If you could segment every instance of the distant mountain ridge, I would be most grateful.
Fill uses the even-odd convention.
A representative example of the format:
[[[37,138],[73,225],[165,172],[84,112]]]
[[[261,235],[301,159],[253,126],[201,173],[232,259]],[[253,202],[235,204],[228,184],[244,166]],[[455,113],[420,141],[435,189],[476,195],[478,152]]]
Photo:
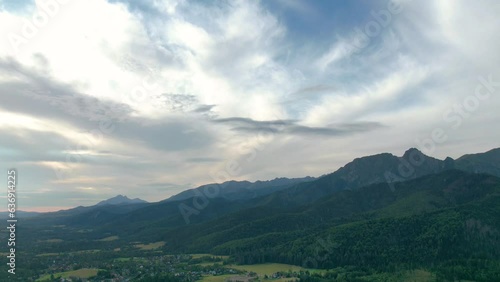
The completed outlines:
[[[173,196],[165,200],[163,200],[164,202],[179,201],[191,198],[202,193],[206,193],[206,190],[212,189],[218,192],[213,198],[224,198],[230,200],[241,200],[254,198],[286,189],[296,184],[315,180],[316,178],[308,176],[301,178],[276,178],[272,180],[251,182],[247,181],[229,181],[219,184],[211,184],[203,185],[197,188],[187,190]]]
[[[351,190],[378,183],[387,183],[392,186],[396,183],[415,179],[423,176],[440,173],[455,168],[464,171],[474,173],[485,173],[500,177],[500,148],[483,153],[466,155],[456,160],[448,157],[444,160],[440,160],[426,155],[415,148],[410,148],[400,157],[394,155],[389,153],[384,153],[357,158],[332,173],[323,176],[311,182],[298,184],[288,189],[271,194],[265,201],[272,202],[276,205],[305,204],[315,201],[338,191],[345,190]]]
[[[462,170],[471,172],[476,173],[485,173],[493,175],[500,177],[500,148],[497,148],[483,153],[473,154],[468,154],[463,156],[459,158],[455,161],[455,167]]]
[[[144,220],[148,218],[163,218],[165,224],[184,224],[184,220],[175,217],[179,215],[178,204],[182,202],[191,207],[196,196],[195,191],[202,192],[206,188],[214,185],[218,185],[219,195],[210,199],[212,206],[203,210],[201,221],[230,212],[249,207],[271,204],[276,207],[285,206],[292,208],[298,205],[308,204],[327,196],[337,191],[355,189],[376,183],[401,182],[427,175],[439,173],[454,168],[473,173],[486,173],[500,177],[500,148],[483,153],[465,155],[455,160],[448,158],[440,160],[427,156],[415,148],[411,148],[400,157],[387,153],[357,158],[334,172],[322,176],[318,178],[310,177],[287,179],[289,178],[277,178],[272,180],[251,182],[247,181],[230,181],[220,184],[210,184],[187,190],[162,201],[150,203],[139,199],[131,199],[121,195],[99,202],[96,206],[86,207],[79,207],[49,214],[58,218],[79,215],[79,219],[72,222],[86,222],[85,217],[89,218],[87,223],[92,224],[93,219],[109,214],[112,219],[118,214],[125,216],[129,213],[133,218]],[[215,202],[222,206],[214,207]]]
[[[16,217],[21,218],[28,218],[35,217],[43,213],[39,212],[35,212],[18,210],[16,212]],[[8,217],[10,213],[8,212],[0,212],[0,218],[8,218]]]
[[[137,198],[131,199],[126,196],[122,195],[118,195],[116,196],[102,201],[96,204],[96,206],[113,205],[133,204],[148,203],[147,201]]]
[[[313,181],[305,183],[301,183],[283,191],[271,194],[264,201],[278,206],[283,205],[289,206],[306,204],[313,202],[338,191],[357,189],[366,186],[379,183],[388,183],[392,185],[397,182],[405,181],[431,174],[439,173],[452,168],[447,162],[427,156],[417,149],[411,148],[404,153],[403,156],[399,157],[389,153],[384,153],[357,158],[332,173],[323,176]]]

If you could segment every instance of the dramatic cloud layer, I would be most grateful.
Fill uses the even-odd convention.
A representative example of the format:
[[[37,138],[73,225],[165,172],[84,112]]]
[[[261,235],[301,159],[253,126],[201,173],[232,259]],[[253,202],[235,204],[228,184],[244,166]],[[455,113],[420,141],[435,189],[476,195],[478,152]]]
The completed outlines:
[[[366,1],[199,1],[177,0],[165,1],[41,0],[37,1],[13,1],[0,4],[0,80],[0,153],[3,171],[15,167],[19,173],[19,209],[45,210],[92,204],[117,194],[157,201],[197,185],[234,179],[263,180],[278,177],[318,176],[332,171],[356,157],[385,151],[400,155],[406,148],[415,147],[440,158],[499,147],[500,70],[499,3],[495,1]]]

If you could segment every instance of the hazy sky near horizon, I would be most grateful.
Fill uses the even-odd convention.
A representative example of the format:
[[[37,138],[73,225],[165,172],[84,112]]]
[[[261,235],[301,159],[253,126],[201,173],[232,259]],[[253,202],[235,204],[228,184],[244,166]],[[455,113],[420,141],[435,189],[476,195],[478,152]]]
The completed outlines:
[[[500,51],[500,1],[404,1],[318,1],[274,0],[266,1],[52,0],[24,1],[0,1],[0,155],[6,184],[8,168],[18,169],[18,210],[51,210],[81,205],[89,205],[118,194],[158,201],[186,189],[209,183],[230,180],[265,180],[277,177],[319,176],[333,171],[357,157],[385,152],[401,155],[407,148],[416,147],[436,158],[482,152],[500,146]]]

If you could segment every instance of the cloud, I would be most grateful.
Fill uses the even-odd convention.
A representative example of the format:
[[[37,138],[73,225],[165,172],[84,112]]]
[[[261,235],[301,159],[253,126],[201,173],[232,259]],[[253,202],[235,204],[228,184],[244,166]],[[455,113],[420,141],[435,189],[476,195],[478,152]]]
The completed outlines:
[[[333,86],[319,84],[319,85],[308,86],[298,90],[293,93],[292,94],[292,95],[296,95],[298,96],[315,94],[320,93],[326,93],[331,92],[337,90],[337,88]]]
[[[0,96],[2,100],[1,107],[9,111],[20,112],[38,117],[42,116],[59,120],[64,120],[72,122],[79,125],[83,125],[85,121],[93,121],[106,118],[112,118],[121,119],[131,114],[132,110],[128,105],[114,102],[106,99],[98,98],[77,92],[74,88],[69,85],[54,81],[53,78],[41,74],[34,69],[26,67],[13,59],[0,59],[0,75],[10,77],[10,82],[2,83],[0,86],[4,94]]]
[[[5,150],[5,154],[10,155],[9,159],[13,161],[18,160],[29,161],[34,160],[57,161],[63,160],[63,154],[58,152],[58,150],[63,151],[68,143],[70,141],[57,133],[55,133],[40,131],[34,131],[9,127],[4,127],[0,129],[1,135],[0,140],[0,144]]]
[[[360,48],[357,44],[363,39],[358,30],[375,20],[373,14],[387,8],[387,1],[374,1],[362,6],[348,2],[252,1],[135,1],[75,0],[63,5],[27,37],[23,31],[36,13],[44,12],[43,6],[27,1],[1,6],[0,15],[0,51],[0,153],[8,166],[18,167],[31,191],[49,191],[60,196],[26,200],[26,205],[60,207],[62,202],[74,203],[89,194],[88,203],[117,193],[154,201],[198,185],[215,182],[210,174],[235,159],[240,162],[241,172],[231,178],[253,180],[289,176],[319,175],[330,172],[359,156],[387,151],[397,154],[431,136],[432,129],[442,128],[449,140],[435,148],[435,157],[446,157],[498,147],[499,133],[491,130],[500,120],[496,113],[500,105],[495,91],[487,101],[481,100],[476,110],[468,112],[457,129],[442,116],[460,106],[475,92],[479,77],[492,78],[493,84],[500,80],[498,65],[500,61],[497,17],[500,5],[494,1],[422,1],[403,1],[403,12],[391,16],[390,22]],[[16,49],[9,39],[15,35],[23,37]],[[76,187],[96,188],[89,193]],[[56,173],[58,169],[66,172],[62,178]],[[65,191],[78,191],[76,197]]]
[[[212,162],[218,162],[222,160],[220,158],[204,157],[193,157],[195,158],[190,158],[185,161],[197,163]]]
[[[0,73],[15,73],[19,74],[16,78],[25,82],[11,84],[7,83],[1,84],[0,88],[6,94],[0,95],[1,108],[7,111],[55,121],[59,123],[69,123],[79,131],[87,131],[98,130],[114,139],[131,142],[163,150],[180,150],[191,147],[199,148],[209,144],[211,133],[204,130],[193,121],[172,117],[166,120],[160,120],[134,116],[134,111],[126,104],[120,103],[75,92],[72,87],[56,83],[50,78],[40,76],[12,61],[6,62],[0,61]],[[177,94],[173,95],[165,94],[163,103],[168,104],[172,111],[188,111],[195,108],[192,104],[196,103],[194,96]]]
[[[310,127],[297,124],[297,121],[293,120],[258,121],[247,118],[240,118],[234,117],[232,118],[216,119],[212,122],[232,125],[232,130],[243,132],[254,133],[270,132],[277,134],[306,135],[319,135],[332,136],[345,135],[362,132],[373,130],[382,127],[381,123],[373,122],[366,122],[348,123],[336,125],[331,125],[327,127]]]

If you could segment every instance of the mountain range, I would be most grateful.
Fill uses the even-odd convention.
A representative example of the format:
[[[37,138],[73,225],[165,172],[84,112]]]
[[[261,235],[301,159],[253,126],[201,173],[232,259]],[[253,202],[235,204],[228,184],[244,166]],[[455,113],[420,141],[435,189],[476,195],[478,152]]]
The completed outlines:
[[[120,195],[118,195],[116,196],[106,200],[104,200],[96,204],[96,206],[113,205],[119,205],[147,203],[148,202],[138,198],[130,199],[126,196]]]
[[[150,203],[137,199],[132,200],[120,195],[91,207],[81,207],[25,219],[23,227],[40,240],[47,240],[54,236],[49,232],[39,232],[50,226],[65,226],[65,231],[57,234],[65,243],[42,251],[77,250],[82,247],[71,242],[85,240],[87,248],[116,248],[128,242],[166,242],[163,251],[173,253],[211,253],[231,256],[238,263],[279,262],[300,265],[309,264],[313,257],[315,269],[353,265],[387,270],[396,266],[425,267],[463,265],[477,260],[483,270],[491,263],[496,265],[500,260],[500,148],[483,153],[465,155],[455,160],[450,158],[441,160],[427,156],[413,147],[400,157],[385,153],[358,158],[335,171],[317,178],[310,177],[291,179],[281,178],[259,182],[233,181],[217,184],[221,192],[210,197],[203,196],[207,185],[192,189],[158,202]],[[108,236],[118,236],[119,240],[102,245],[91,241]],[[91,230],[82,234],[79,230]]]

